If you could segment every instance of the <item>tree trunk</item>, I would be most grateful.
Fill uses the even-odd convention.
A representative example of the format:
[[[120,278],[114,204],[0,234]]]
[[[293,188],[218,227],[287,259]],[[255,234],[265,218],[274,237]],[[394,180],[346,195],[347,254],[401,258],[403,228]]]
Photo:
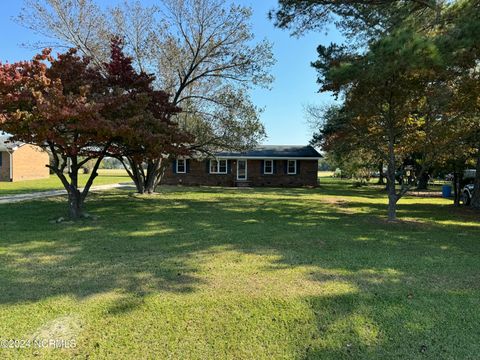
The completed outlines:
[[[397,209],[397,205],[396,207],[397,201],[396,194],[392,194],[390,191],[388,198],[389,199],[388,206],[388,221],[391,222],[395,222],[397,221],[397,217],[396,213]]]
[[[139,180],[141,181],[135,181],[135,184],[137,191],[138,194],[143,194],[145,193],[145,189],[143,183],[143,181]]]
[[[75,220],[80,218],[83,214],[82,211],[83,203],[81,193],[78,188],[78,174],[80,167],[78,164],[79,160],[76,156],[72,156],[67,159],[67,163],[69,164],[68,171],[70,179],[70,183],[67,189],[69,197],[69,210],[70,218]]]
[[[388,222],[395,222],[397,219],[396,215],[398,196],[397,198],[395,183],[395,175],[396,169],[395,160],[394,145],[392,141],[389,141],[389,156],[387,169],[388,189]]]
[[[379,177],[378,184],[380,185],[384,185],[385,183],[385,175],[383,171],[383,163],[384,162],[380,163],[378,170],[379,170]]]
[[[474,189],[471,201],[471,207],[475,208],[476,209],[480,209],[480,150],[477,159],[476,170],[476,174],[474,182]]]
[[[123,159],[120,159],[129,175],[134,182],[139,194],[153,194],[163,177],[167,166],[168,166],[168,160],[160,158],[146,161],[146,170],[143,163],[139,163],[134,159],[128,158],[129,168]]]
[[[385,191],[387,192],[388,195],[390,181],[389,181],[387,176],[385,187]]]
[[[145,189],[144,185],[145,183],[144,179],[145,175],[145,172],[143,168],[143,163],[137,161],[131,157],[123,157],[121,156],[117,158],[122,164],[127,173],[134,183],[139,194],[145,194]]]
[[[72,188],[71,188],[69,192],[69,213],[71,218],[75,220],[80,218],[84,215],[83,212],[83,206],[84,202],[81,195],[80,191],[76,189]]]
[[[393,178],[389,176],[388,187],[388,220],[389,222],[393,222],[397,220],[396,212],[397,208],[397,198],[395,186],[395,180],[394,171],[393,173]]]
[[[453,174],[453,180],[454,200],[454,206],[460,206],[461,192],[461,182],[462,178],[461,173],[460,173],[456,171]]]
[[[157,178],[158,164],[160,160],[156,160],[154,161],[149,161],[147,165],[147,171],[145,181],[145,192],[149,194],[153,194],[155,192],[156,186],[157,185],[155,179]]]
[[[417,186],[417,190],[426,190],[428,189],[428,185],[429,175],[427,172],[424,172],[419,178],[418,184]]]
[[[76,220],[84,215],[83,209],[86,198],[93,183],[98,174],[98,170],[103,159],[110,144],[111,143],[106,144],[102,153],[96,159],[95,165],[92,169],[85,185],[82,191],[79,190],[78,183],[78,174],[83,165],[95,158],[90,157],[80,160],[78,156],[68,156],[57,151],[57,149],[53,143],[47,142],[51,155],[52,159],[51,163],[46,166],[59,178],[68,194],[69,210],[70,218]],[[69,182],[64,172],[68,165]]]
[[[166,159],[156,159],[150,163],[148,168],[147,179],[145,187],[145,191],[149,194],[153,194],[163,178],[166,168],[169,163]]]

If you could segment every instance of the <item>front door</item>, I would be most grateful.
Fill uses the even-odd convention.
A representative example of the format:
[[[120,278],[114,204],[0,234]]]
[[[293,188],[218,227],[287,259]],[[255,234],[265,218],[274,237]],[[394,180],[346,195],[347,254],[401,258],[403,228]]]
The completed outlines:
[[[247,160],[238,160],[237,163],[237,180],[241,181],[242,180],[246,180],[247,178]]]

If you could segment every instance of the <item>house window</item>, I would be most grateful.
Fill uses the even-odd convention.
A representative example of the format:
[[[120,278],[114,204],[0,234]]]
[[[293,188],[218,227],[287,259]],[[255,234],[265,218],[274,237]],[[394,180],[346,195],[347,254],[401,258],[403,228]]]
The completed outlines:
[[[210,160],[210,173],[213,174],[227,174],[227,160],[223,159],[219,159],[221,160]]]
[[[176,166],[176,173],[182,174],[186,173],[186,160],[184,159],[177,159]]]
[[[288,160],[287,168],[288,174],[296,174],[297,172],[297,161],[295,160]]]
[[[273,174],[273,160],[264,160],[264,174]]]

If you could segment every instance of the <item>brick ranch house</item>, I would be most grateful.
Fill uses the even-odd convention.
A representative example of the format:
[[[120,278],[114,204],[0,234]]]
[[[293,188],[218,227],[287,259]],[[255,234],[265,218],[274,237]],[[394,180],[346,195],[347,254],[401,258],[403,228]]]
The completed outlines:
[[[318,186],[318,160],[322,157],[312,146],[260,146],[250,151],[242,152],[222,152],[216,153],[214,158],[202,159],[187,158],[174,160],[172,166],[167,169],[162,183],[169,185],[188,185],[223,186],[228,187],[232,186],[275,187],[289,187]]]
[[[27,144],[10,142],[8,141],[9,137],[7,134],[0,132],[0,181],[15,181],[39,179],[49,177],[49,170],[46,166],[49,162],[49,156],[47,152],[40,148],[32,145]]]

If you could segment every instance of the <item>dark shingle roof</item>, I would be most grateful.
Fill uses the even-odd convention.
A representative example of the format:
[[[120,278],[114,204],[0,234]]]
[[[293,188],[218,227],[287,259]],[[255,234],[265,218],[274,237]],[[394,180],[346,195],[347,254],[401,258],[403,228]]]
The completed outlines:
[[[258,158],[308,158],[317,159],[323,157],[311,146],[280,145],[261,145],[251,150],[243,152],[219,152],[215,154],[218,157],[235,157]]]

